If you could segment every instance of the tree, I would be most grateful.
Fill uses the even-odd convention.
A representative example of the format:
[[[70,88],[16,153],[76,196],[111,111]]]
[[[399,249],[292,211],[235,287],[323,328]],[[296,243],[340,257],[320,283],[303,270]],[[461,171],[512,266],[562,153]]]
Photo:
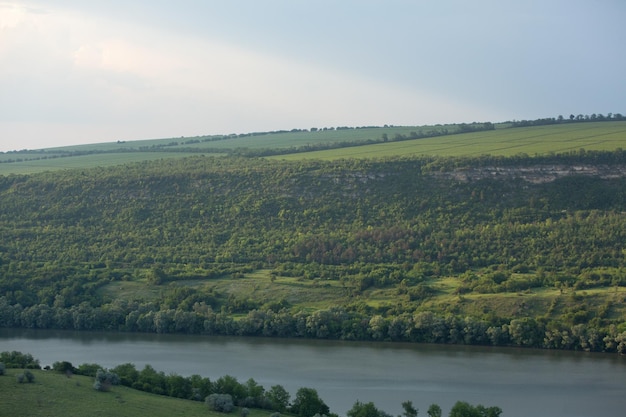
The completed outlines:
[[[459,401],[452,407],[449,416],[452,417],[499,417],[502,411],[499,407],[486,407],[482,405],[473,406],[467,402]]]
[[[406,401],[402,403],[403,411],[404,409],[403,416],[406,417],[417,417],[418,413],[418,409],[417,409],[413,406],[412,401]]]
[[[77,369],[76,367],[74,370],[75,374],[93,377],[96,377],[97,371],[103,367],[99,365],[94,363],[88,364],[90,363],[86,363],[79,365]]]
[[[191,380],[180,375],[174,374],[170,374],[167,378],[167,386],[168,388],[167,393],[169,397],[183,398],[187,399],[192,397],[193,393],[192,389]]]
[[[273,385],[266,393],[266,399],[270,402],[272,409],[281,412],[285,412],[289,404],[290,396],[289,392],[281,385]]]
[[[427,412],[428,416],[431,417],[441,417],[442,415],[442,411],[440,406],[436,404],[431,404],[428,409]]]
[[[302,387],[296,392],[296,396],[291,408],[291,412],[301,417],[311,417],[317,414],[329,414],[329,407],[320,398],[316,390],[312,388],[308,388]]]
[[[230,375],[225,375],[216,380],[214,384],[214,388],[217,393],[223,394],[227,394],[231,395],[234,401],[237,401],[246,398],[246,388],[242,384],[238,382],[237,378]]]
[[[53,363],[52,368],[54,371],[68,375],[69,375],[76,372],[76,370],[70,362],[66,361],[58,361]]]
[[[119,365],[112,369],[112,372],[114,372],[118,375],[120,379],[120,383],[125,386],[131,387],[138,381],[139,377],[139,372],[136,368],[134,364],[129,363]]]
[[[375,407],[374,402],[363,403],[356,401],[351,409],[347,413],[347,417],[385,417],[389,415]]]
[[[7,351],[0,353],[0,362],[3,362],[7,368],[13,368],[36,369],[41,369],[38,359],[33,358],[33,356],[28,353],[24,354],[20,352],[16,351],[10,352]]]
[[[245,402],[245,406],[260,407],[264,398],[264,390],[263,386],[259,385],[253,378],[249,378],[246,382],[244,386],[246,393]]]

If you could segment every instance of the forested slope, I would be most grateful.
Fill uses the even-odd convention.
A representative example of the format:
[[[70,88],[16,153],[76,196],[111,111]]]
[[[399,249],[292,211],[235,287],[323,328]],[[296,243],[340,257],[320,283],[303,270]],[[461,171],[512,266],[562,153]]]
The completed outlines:
[[[541,157],[422,158],[285,162],[233,157],[192,157],[86,170],[0,177],[0,326],[226,334],[511,345],[613,351],[626,351],[625,309],[626,155],[620,150],[613,152],[579,152]]]

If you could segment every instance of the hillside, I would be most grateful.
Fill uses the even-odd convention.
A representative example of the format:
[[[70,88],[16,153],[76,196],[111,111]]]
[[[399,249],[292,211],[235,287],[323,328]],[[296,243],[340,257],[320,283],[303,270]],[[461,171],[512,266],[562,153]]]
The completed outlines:
[[[78,169],[113,166],[128,163],[203,155],[207,156],[230,155],[296,160],[305,159],[320,159],[329,160],[347,158],[366,159],[384,157],[429,156],[448,157],[491,155],[512,156],[520,154],[543,155],[584,150],[609,151],[626,147],[626,122],[622,115],[614,115],[609,119],[592,118],[569,121],[554,119],[541,119],[536,121],[422,126],[347,127],[299,129],[284,131],[133,141],[71,146],[56,148],[0,153],[0,175],[32,173],[63,169]]]
[[[0,312],[2,326],[330,338],[424,342],[511,345],[606,351],[626,351],[624,250],[626,158],[623,151],[598,152],[578,151],[544,156],[416,157],[369,159],[274,161],[256,158],[198,156],[110,167],[0,178],[0,231],[4,237],[0,247]]]
[[[5,375],[0,377],[0,392],[4,393],[0,406],[0,415],[19,417],[32,417],[43,416],[50,417],[71,415],[78,416],[109,416],[113,415],[123,417],[149,416],[160,417],[181,416],[216,417],[224,414],[208,410],[207,406],[202,402],[181,399],[146,393],[123,386],[114,386],[107,392],[100,392],[93,389],[94,378],[77,375],[67,377],[63,374],[49,371],[31,370],[35,378],[34,383],[20,384],[16,383],[16,375],[24,371],[20,369],[8,369]],[[248,416],[253,417],[269,416],[271,412],[252,409]]]

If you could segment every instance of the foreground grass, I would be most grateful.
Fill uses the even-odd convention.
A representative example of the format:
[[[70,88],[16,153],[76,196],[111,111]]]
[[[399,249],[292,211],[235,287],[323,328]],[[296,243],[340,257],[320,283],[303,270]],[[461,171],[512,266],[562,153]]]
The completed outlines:
[[[73,376],[69,378],[64,375],[48,371],[31,370],[35,376],[34,383],[17,384],[16,377],[23,370],[7,369],[5,375],[0,377],[0,416],[24,417],[99,416],[134,417],[148,416],[152,417],[193,416],[211,417],[224,416],[225,414],[209,411],[203,402],[178,399],[146,393],[121,386],[115,386],[108,392],[100,392],[93,389],[93,378],[81,376]],[[250,409],[249,417],[269,417],[270,412]],[[238,415],[236,411],[229,415]]]

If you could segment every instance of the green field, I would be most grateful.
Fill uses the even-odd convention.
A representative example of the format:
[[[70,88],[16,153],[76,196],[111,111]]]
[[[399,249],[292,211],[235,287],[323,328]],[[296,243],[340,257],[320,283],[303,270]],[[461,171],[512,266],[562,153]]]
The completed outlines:
[[[27,174],[57,170],[70,169],[83,169],[97,167],[103,167],[121,165],[129,163],[151,160],[157,160],[171,158],[180,158],[193,155],[191,153],[175,152],[126,152],[122,153],[100,153],[85,155],[74,156],[52,157],[49,156],[45,159],[26,160],[22,162],[4,163],[0,163],[0,175],[19,174]],[[0,159],[0,161],[8,159],[6,154]],[[11,157],[15,158],[16,154]]]
[[[510,156],[523,153],[533,156],[574,151],[579,149],[592,150],[614,150],[618,148],[626,148],[626,122],[598,123],[554,125],[518,128],[498,129],[491,131],[467,133],[430,138],[385,143],[305,153],[276,156],[272,158],[292,160],[306,158],[328,160],[346,158],[362,158],[427,155],[440,156],[468,156],[493,155]]]
[[[271,276],[271,270],[264,269],[245,274],[239,278],[226,277],[209,280],[202,279],[175,281],[164,286],[154,286],[141,281],[131,281],[111,283],[101,289],[100,295],[109,300],[119,299],[128,300],[154,301],[162,294],[180,287],[191,287],[197,290],[212,290],[220,294],[254,300],[266,305],[283,300],[294,311],[310,312],[357,304],[373,309],[392,308],[401,302],[408,302],[408,295],[399,295],[397,286],[369,289],[356,296],[339,281],[305,279],[298,277]],[[426,311],[443,314],[452,311],[456,314],[478,316],[487,312],[502,317],[511,317],[523,313],[555,320],[566,311],[575,310],[582,305],[593,311],[610,304],[610,316],[618,318],[626,316],[626,288],[619,287],[596,288],[579,291],[571,289],[535,288],[531,290],[482,294],[478,293],[459,295],[459,290],[462,285],[457,276],[445,276],[430,279],[425,282],[435,293],[426,300],[415,305],[416,311]],[[583,302],[576,296],[585,296]],[[518,273],[520,280],[525,277]]]
[[[511,128],[503,124],[497,125],[495,130],[438,136],[419,139],[394,141],[397,135],[408,137],[412,134],[426,133],[446,129],[451,133],[459,130],[455,125],[441,126],[360,128],[286,132],[227,136],[223,137],[172,138],[71,146],[33,151],[9,152],[0,154],[0,175],[23,174],[55,170],[111,166],[142,161],[184,157],[194,155],[225,154],[246,150],[274,150],[284,153],[286,149],[298,149],[297,153],[275,155],[272,159],[315,159],[366,158],[427,155],[440,156],[463,156],[496,155],[509,156],[524,153],[532,156],[575,151],[580,149],[613,151],[618,148],[626,148],[626,121],[571,123],[531,127]],[[336,146],[340,143],[354,145],[319,151],[301,152],[304,146]],[[384,143],[353,146],[368,141],[380,141],[383,135],[387,135],[390,140]]]
[[[133,417],[141,416],[162,417],[182,416],[215,417],[225,414],[209,411],[203,402],[179,399],[147,393],[121,386],[113,386],[109,392],[100,392],[93,389],[94,378],[75,375],[69,378],[62,374],[49,371],[31,370],[35,377],[34,383],[17,384],[16,375],[23,371],[18,369],[7,369],[5,375],[0,377],[0,415],[13,417],[102,416]],[[270,412],[251,409],[249,417],[270,416]],[[72,358],[59,358],[60,362]],[[238,415],[236,411],[231,415]]]

